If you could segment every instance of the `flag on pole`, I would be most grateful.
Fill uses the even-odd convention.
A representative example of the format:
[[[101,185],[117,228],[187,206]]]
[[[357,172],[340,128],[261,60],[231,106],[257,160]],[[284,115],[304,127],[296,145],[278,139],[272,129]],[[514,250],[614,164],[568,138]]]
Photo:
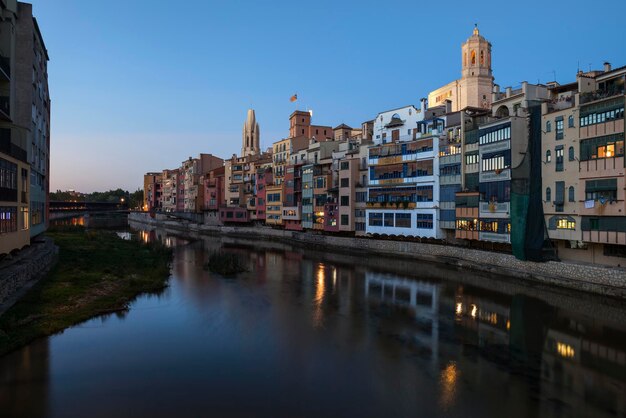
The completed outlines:
[[[295,102],[297,99],[297,94],[293,94],[295,95],[291,96],[290,101],[291,102]]]

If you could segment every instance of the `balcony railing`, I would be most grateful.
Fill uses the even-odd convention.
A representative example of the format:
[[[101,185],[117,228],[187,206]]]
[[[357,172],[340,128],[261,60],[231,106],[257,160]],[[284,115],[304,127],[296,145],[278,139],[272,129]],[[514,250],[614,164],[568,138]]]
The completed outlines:
[[[585,93],[580,93],[580,105],[582,105],[594,101],[604,99],[606,98],[625,94],[625,89],[611,89],[607,90]]]
[[[0,56],[0,76],[3,74],[7,81],[10,80],[11,75],[10,66],[10,59],[6,57],[2,56]]]
[[[0,96],[0,113],[6,119],[10,119],[10,97],[8,96]]]

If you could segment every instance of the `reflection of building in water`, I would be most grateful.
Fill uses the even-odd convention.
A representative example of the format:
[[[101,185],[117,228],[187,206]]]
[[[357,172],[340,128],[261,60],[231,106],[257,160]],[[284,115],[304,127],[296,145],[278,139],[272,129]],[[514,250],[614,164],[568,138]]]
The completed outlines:
[[[607,412],[607,416],[613,415],[622,417],[626,416],[626,339],[626,333],[597,326],[591,322],[568,316],[554,322],[548,330],[543,352],[541,369],[542,377],[541,391],[544,399],[561,399],[571,408],[571,412],[585,416],[590,416],[597,413],[596,408]]]
[[[457,292],[455,299],[455,320],[465,329],[469,331],[464,333],[465,337],[469,339],[473,343],[480,347],[491,346],[501,346],[508,351],[510,325],[510,306],[501,304],[491,299],[483,298],[460,292]]]
[[[21,417],[31,417],[46,416],[48,411],[49,349],[49,338],[43,338],[37,340],[25,347],[0,358],[0,416]]]
[[[419,331],[413,334],[414,341],[422,347],[427,348],[431,355],[432,366],[437,366],[439,350],[439,303],[441,285],[403,278],[399,276],[370,272],[366,272],[365,278],[366,282],[365,291],[366,298],[372,303],[389,304],[408,309],[411,311],[418,326]]]

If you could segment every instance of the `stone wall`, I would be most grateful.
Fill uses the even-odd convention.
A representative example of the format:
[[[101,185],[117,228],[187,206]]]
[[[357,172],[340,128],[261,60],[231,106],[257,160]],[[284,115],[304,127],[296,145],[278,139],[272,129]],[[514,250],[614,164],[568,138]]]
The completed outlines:
[[[43,238],[38,242],[34,243],[28,248],[20,252],[13,259],[4,259],[0,264],[0,314],[10,307],[15,301],[20,296],[47,273],[56,261],[58,253],[58,249],[50,238]]]
[[[163,221],[152,219],[142,213],[131,213],[131,220],[185,233],[226,235],[251,239],[258,238],[280,240],[294,244],[328,250],[370,253],[442,263],[472,270],[494,273],[512,278],[612,296],[626,299],[626,269],[605,267],[552,261],[541,263],[517,260],[513,255],[451,246],[366,238],[340,237],[307,232],[288,231],[266,227],[220,226],[199,225],[187,222]]]

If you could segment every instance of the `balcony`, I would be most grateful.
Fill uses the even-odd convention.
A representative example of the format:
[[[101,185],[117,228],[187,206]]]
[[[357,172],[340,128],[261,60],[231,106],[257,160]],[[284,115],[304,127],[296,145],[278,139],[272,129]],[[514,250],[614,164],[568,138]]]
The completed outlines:
[[[510,210],[510,202],[500,202],[502,203],[494,202],[480,202],[479,209],[479,216],[482,218],[508,218]]]
[[[502,234],[491,232],[479,232],[479,239],[482,241],[486,241],[504,243],[510,243],[510,234]]]
[[[10,81],[11,74],[10,67],[10,59],[6,57],[2,56],[0,56],[0,80],[9,81]]]
[[[452,185],[461,184],[461,176],[460,174],[458,175],[446,175],[440,176],[440,185],[444,186],[447,185]]]
[[[285,220],[297,220],[297,221],[301,220],[301,214],[302,210],[301,206],[297,205],[299,206],[287,206],[283,207],[282,219]]]
[[[623,175],[624,171],[624,157],[613,157],[609,158],[605,158],[582,161],[580,161],[580,178],[610,177],[613,177],[617,175]]]
[[[600,90],[595,92],[583,93],[580,94],[580,105],[581,105],[595,101],[605,99],[611,97],[620,95],[624,95],[625,93],[624,89],[612,89],[608,90]]]
[[[391,202],[379,202],[371,201],[366,203],[366,207],[371,209],[372,208],[376,208],[399,209],[404,209],[406,210],[415,209],[417,205],[416,202],[405,201]],[[433,202],[428,202],[431,203]]]

